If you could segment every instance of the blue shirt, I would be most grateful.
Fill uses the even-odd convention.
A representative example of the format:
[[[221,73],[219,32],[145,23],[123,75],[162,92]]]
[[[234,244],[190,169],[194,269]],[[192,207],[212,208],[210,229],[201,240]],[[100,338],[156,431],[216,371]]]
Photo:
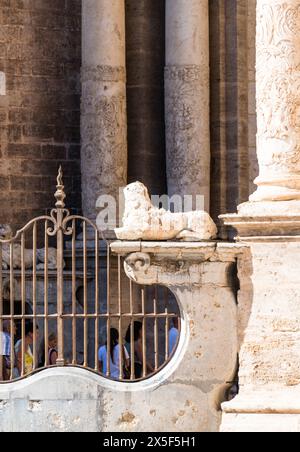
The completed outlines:
[[[5,332],[1,332],[0,345],[0,347],[1,355],[9,357],[11,353],[11,338],[9,334]]]
[[[174,327],[169,331],[169,356],[172,355],[173,352],[177,344],[179,335],[179,331]]]
[[[119,344],[114,347],[113,354],[114,362],[110,357],[110,377],[114,379],[119,379],[120,375],[119,360],[119,356],[120,348]],[[101,346],[98,352],[98,356],[99,362],[103,363],[102,364],[102,374],[106,375],[107,373],[107,350],[106,346]],[[130,359],[127,351],[125,347],[124,348],[124,359],[126,360]]]

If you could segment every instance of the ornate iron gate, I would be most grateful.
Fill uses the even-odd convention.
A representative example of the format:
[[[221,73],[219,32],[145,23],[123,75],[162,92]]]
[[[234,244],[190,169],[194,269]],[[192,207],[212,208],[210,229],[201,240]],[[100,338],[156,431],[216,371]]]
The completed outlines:
[[[173,351],[168,350],[169,330],[172,319],[179,319],[179,308],[166,289],[156,288],[147,289],[135,285],[124,275],[121,258],[111,257],[109,244],[100,235],[95,225],[88,219],[78,215],[72,215],[65,207],[65,197],[62,169],[60,167],[57,179],[55,208],[49,214],[35,218],[12,237],[9,227],[3,225],[0,229],[0,295],[0,351],[0,382],[6,382],[25,377],[39,370],[52,366],[79,366],[100,373],[109,378],[132,381],[147,378],[167,363]],[[99,366],[99,347],[102,343],[106,350],[106,362]],[[117,344],[119,351],[116,364],[114,360],[114,348]],[[140,340],[141,356],[135,344]],[[112,373],[112,366],[118,369],[118,376]],[[128,343],[125,350],[125,337]],[[138,360],[141,368],[137,370]],[[117,335],[117,339],[110,336]]]

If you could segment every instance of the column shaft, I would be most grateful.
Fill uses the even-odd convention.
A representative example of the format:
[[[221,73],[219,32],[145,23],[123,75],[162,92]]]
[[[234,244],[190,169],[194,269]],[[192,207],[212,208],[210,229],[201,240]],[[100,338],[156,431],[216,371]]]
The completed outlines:
[[[83,46],[82,53],[83,57],[82,78],[82,110],[81,119],[82,153],[81,159],[82,171],[82,186],[83,212],[85,216],[94,219],[96,215],[95,203],[99,195],[106,194],[117,196],[119,187],[126,185],[127,179],[127,143],[126,120],[126,82],[125,59],[125,9],[124,0],[84,0],[83,5]]]
[[[127,76],[127,105],[128,127],[128,182],[141,181],[146,185],[152,195],[159,195],[166,194],[165,132],[164,117],[164,82],[163,77],[165,62],[164,42],[165,38],[165,5],[163,0],[126,0],[126,36]]]
[[[203,195],[206,209],[209,209],[210,175],[210,143],[209,120],[209,35],[208,0],[166,0],[166,58],[165,81],[166,129],[168,191],[170,195],[178,194]]]
[[[257,147],[260,173],[255,182],[259,188],[249,200],[253,201],[275,201],[300,200],[300,5],[299,0],[257,0],[257,112],[258,124]]]

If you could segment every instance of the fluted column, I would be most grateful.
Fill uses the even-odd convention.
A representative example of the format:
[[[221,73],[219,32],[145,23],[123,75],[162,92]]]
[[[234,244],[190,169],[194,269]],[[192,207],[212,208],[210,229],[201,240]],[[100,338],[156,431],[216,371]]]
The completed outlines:
[[[250,201],[275,201],[300,200],[300,4],[299,0],[257,0],[257,111],[258,123],[257,148],[260,172],[256,182],[258,189],[251,197]]]
[[[84,215],[92,219],[96,218],[96,211],[95,207],[98,196],[105,194],[117,196],[119,187],[126,185],[127,179],[127,143],[126,120],[126,82],[125,59],[125,9],[124,0],[83,0],[82,5],[83,28],[82,51],[82,109],[81,124],[82,146],[82,183],[83,211]]]
[[[166,0],[166,58],[165,81],[166,131],[168,191],[169,195],[178,194],[203,195],[205,199],[205,208],[209,209],[210,177],[210,144],[209,121],[209,35],[208,0]]]

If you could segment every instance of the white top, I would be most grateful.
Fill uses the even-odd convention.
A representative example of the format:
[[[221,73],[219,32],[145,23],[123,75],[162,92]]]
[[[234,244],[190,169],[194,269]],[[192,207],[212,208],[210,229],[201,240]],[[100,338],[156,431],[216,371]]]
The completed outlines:
[[[169,332],[169,356],[172,354],[176,346],[179,334],[179,331],[174,327],[172,327]]]
[[[120,375],[119,362],[119,356],[120,348],[119,344],[114,347],[113,356],[114,359],[113,362],[110,356],[110,377],[114,379],[119,379]],[[102,372],[105,376],[107,372],[107,349],[105,344],[104,346],[100,347],[99,351],[98,352],[98,357],[100,363],[101,361],[102,365]],[[125,347],[124,348],[124,356],[127,361],[129,359],[129,355]]]

